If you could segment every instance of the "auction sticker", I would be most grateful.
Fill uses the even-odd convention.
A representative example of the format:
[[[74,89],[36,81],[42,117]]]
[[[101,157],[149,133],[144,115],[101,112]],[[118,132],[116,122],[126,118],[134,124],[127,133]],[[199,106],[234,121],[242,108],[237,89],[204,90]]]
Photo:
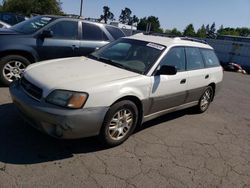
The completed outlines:
[[[148,43],[146,46],[154,48],[160,50],[162,50],[166,47],[153,43]]]

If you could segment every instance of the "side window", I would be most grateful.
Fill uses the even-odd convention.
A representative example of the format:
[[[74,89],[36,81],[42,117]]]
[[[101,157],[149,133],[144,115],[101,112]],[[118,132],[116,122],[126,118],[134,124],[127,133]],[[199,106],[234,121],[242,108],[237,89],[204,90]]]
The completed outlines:
[[[178,72],[186,70],[185,69],[185,52],[184,47],[173,47],[166,55],[163,59],[160,64],[161,66],[164,65],[168,65],[176,67],[176,68]]]
[[[93,24],[85,23],[83,21],[82,26],[82,38],[83,40],[98,41],[104,41],[108,40],[107,36],[105,34],[101,29],[99,26]]]
[[[199,49],[194,47],[188,47],[184,48],[186,49],[187,65],[187,70],[193,70],[200,69],[204,68],[204,63],[202,57],[202,56]]]
[[[118,28],[111,26],[106,25],[105,27],[113,37],[115,40],[122,37],[125,37],[125,34]]]
[[[3,26],[0,22],[0,28],[4,27]]]
[[[218,59],[213,50],[205,49],[200,49],[202,54],[205,61],[206,68],[207,67],[213,67],[220,66],[219,60]]]
[[[51,31],[53,31],[53,38],[64,39],[77,39],[78,37],[78,22],[74,21],[62,21],[58,22],[52,26],[50,28]]]

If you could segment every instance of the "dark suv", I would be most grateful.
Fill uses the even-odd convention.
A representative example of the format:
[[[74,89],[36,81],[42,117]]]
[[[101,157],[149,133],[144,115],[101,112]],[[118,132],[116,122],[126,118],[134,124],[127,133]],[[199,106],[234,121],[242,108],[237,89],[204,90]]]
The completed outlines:
[[[80,19],[66,17],[50,16],[38,16],[20,23],[8,29],[0,30],[0,80],[3,84],[8,85],[14,80],[20,77],[20,75],[29,64],[39,61],[50,59],[79,56],[84,56],[89,54],[98,48],[125,35],[119,28],[112,26],[88,21]]]
[[[0,20],[10,25],[14,25],[27,19],[26,18],[25,16],[13,13],[5,12],[0,12]]]

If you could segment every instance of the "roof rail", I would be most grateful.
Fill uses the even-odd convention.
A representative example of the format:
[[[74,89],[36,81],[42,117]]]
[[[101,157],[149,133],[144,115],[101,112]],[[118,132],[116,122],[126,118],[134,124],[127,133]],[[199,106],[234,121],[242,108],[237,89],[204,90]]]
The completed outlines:
[[[197,38],[185,37],[178,37],[182,40],[185,40],[190,41],[197,42],[205,44],[209,44],[204,40],[198,39]]]

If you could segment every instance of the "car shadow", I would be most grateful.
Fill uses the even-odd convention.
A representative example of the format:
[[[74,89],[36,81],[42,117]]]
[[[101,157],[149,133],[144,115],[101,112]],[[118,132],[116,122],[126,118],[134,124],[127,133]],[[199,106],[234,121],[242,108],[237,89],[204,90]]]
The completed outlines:
[[[60,160],[73,157],[74,154],[81,153],[89,153],[108,149],[104,144],[100,143],[96,137],[74,140],[61,140],[53,138],[42,133],[36,130],[30,126],[24,121],[20,117],[14,105],[10,103],[6,104],[0,105],[0,162],[11,164],[33,164],[46,162],[51,161]],[[139,133],[140,131],[151,127],[166,121],[172,120],[185,115],[190,111],[184,110],[169,114],[148,122],[138,129],[135,134]]]

